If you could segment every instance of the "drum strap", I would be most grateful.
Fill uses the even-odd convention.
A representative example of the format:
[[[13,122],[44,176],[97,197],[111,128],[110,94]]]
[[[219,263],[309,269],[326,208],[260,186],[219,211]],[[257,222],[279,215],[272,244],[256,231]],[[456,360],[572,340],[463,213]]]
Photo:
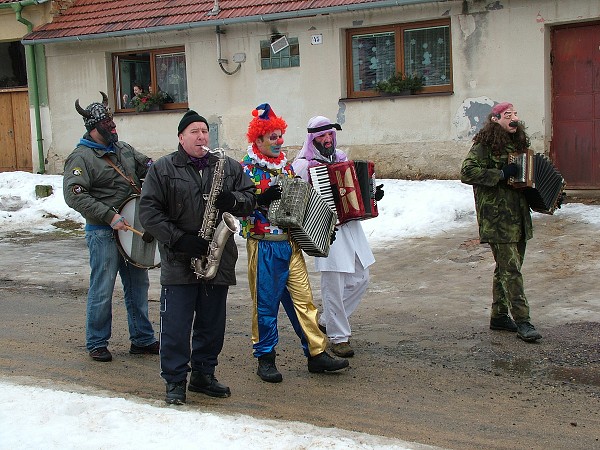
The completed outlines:
[[[102,158],[120,174],[123,178],[127,180],[131,187],[139,194],[141,194],[141,190],[136,184],[134,180],[130,177],[125,175],[114,163],[110,158],[108,154],[104,154]]]

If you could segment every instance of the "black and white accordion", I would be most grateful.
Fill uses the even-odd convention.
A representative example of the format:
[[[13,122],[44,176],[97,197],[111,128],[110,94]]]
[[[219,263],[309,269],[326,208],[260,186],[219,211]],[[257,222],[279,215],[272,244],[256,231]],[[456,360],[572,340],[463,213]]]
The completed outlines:
[[[556,209],[560,206],[566,185],[565,181],[561,174],[545,155],[538,153],[534,154],[533,150],[529,149],[522,153],[513,153],[509,154],[508,162],[516,164],[519,171],[517,175],[508,179],[508,184],[517,189],[522,189],[531,209],[534,211],[546,214],[553,214]]]
[[[296,241],[302,250],[310,256],[325,257],[329,255],[330,239],[337,221],[337,216],[312,186],[300,178],[290,178],[286,176],[278,175],[277,182],[282,188],[282,194],[281,199],[275,200],[269,205],[268,218],[271,223],[282,228],[288,228],[290,236]]]

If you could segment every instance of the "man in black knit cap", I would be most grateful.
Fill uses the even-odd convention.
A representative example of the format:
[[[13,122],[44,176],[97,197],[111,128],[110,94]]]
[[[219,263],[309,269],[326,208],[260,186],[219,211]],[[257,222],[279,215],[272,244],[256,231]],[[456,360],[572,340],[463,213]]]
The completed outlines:
[[[191,109],[182,118],[178,127],[179,146],[176,151],[159,159],[147,173],[140,202],[139,215],[142,226],[158,240],[161,257],[160,353],[161,375],[166,383],[166,403],[171,404],[183,404],[186,400],[186,389],[215,397],[230,397],[230,389],[215,378],[217,359],[223,347],[226,313],[226,302],[229,286],[236,284],[235,269],[238,254],[233,235],[238,221],[232,217],[248,215],[255,206],[254,184],[243,171],[240,163],[231,158],[209,151],[209,125],[205,118]],[[210,271],[215,273],[210,277],[192,263],[192,260],[209,262],[208,253],[214,256],[220,255]],[[206,211],[215,218],[212,228],[201,238],[200,231]],[[224,217],[228,227],[218,228]],[[220,183],[220,188],[212,192],[213,183]],[[187,385],[187,374],[190,370],[191,376]]]

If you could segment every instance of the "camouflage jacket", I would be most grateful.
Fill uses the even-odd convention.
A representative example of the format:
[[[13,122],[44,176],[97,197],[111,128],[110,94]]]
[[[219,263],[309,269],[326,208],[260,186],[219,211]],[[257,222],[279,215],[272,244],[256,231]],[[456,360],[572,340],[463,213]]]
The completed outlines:
[[[492,154],[491,149],[481,144],[474,144],[469,152],[461,167],[461,182],[473,185],[477,218],[479,226],[480,241],[494,243],[508,243],[531,239],[533,235],[532,221],[528,203],[522,191],[512,188],[502,178],[501,168],[508,163],[508,154],[515,150],[511,147],[506,147],[503,153],[497,156]]]

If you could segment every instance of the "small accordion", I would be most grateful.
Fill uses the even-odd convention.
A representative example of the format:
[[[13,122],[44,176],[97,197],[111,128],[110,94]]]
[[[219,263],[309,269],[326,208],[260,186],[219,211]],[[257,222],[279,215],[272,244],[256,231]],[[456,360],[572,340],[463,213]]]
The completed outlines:
[[[376,183],[374,169],[374,163],[369,161],[355,160],[315,166],[309,169],[311,183],[315,189],[324,199],[333,211],[337,213],[339,225],[352,220],[362,220],[377,217],[378,213],[377,203],[375,197]]]
[[[337,219],[336,215],[311,185],[300,178],[290,178],[279,174],[276,181],[282,188],[281,199],[275,200],[269,205],[268,218],[271,223],[282,228],[288,228],[290,236],[296,241],[301,249],[310,256],[325,257],[329,255],[330,241]]]
[[[513,153],[509,154],[508,162],[516,164],[519,171],[517,175],[508,179],[508,184],[512,186],[516,189],[522,189],[531,209],[537,212],[547,214],[553,214],[556,209],[560,206],[566,185],[565,181],[561,174],[546,156],[540,153],[534,154],[533,150],[529,149],[522,153]]]

